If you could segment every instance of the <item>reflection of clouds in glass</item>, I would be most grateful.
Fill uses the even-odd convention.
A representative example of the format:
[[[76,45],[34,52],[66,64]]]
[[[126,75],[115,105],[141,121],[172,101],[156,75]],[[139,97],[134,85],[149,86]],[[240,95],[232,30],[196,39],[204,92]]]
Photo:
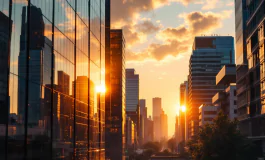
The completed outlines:
[[[13,0],[13,3],[18,4],[22,4],[27,5],[28,4],[27,0]]]

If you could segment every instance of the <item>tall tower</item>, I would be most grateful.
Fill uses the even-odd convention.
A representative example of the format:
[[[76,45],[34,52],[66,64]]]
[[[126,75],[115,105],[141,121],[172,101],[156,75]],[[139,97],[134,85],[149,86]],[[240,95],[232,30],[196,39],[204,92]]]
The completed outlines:
[[[123,31],[119,29],[116,30],[111,30],[110,33],[110,47],[110,66],[109,71],[110,75],[110,86],[111,90],[109,92],[110,100],[110,109],[106,110],[106,115],[109,115],[106,118],[107,123],[106,130],[106,154],[107,158],[118,160],[125,160],[125,124],[126,120],[125,107],[125,53],[125,40],[123,36]]]

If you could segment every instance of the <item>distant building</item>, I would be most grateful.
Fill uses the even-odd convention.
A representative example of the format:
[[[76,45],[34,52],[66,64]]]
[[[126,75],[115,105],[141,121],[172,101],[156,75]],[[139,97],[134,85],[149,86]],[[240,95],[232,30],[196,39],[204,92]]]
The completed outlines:
[[[136,136],[135,134],[136,130],[135,132],[135,127],[136,127],[134,122],[132,121],[130,117],[126,117],[126,133],[125,131],[126,135],[126,142],[127,148],[132,148],[130,147],[134,148],[135,146],[136,141],[135,137],[136,139],[135,135]]]
[[[162,113],[162,99],[158,97],[154,97],[156,98],[153,98],[152,102],[153,108],[153,114],[154,130],[154,140],[156,141],[160,141],[161,139],[161,119],[160,117]]]
[[[198,133],[199,119],[198,108],[201,104],[210,105],[212,104],[212,97],[219,91],[224,89],[216,87],[215,80],[215,76],[224,65],[229,64],[235,64],[234,53],[234,38],[231,36],[205,36],[203,37],[195,37],[194,41],[192,54],[190,58],[189,67],[188,89],[189,93],[187,116],[188,130],[188,135],[190,139],[193,136]]]
[[[145,134],[145,127],[147,127],[146,124],[147,126],[147,121],[146,123],[148,116],[147,118],[147,113],[146,100],[144,99],[140,99],[139,103],[140,105],[140,137],[139,137],[141,140],[142,144],[146,142],[145,137],[146,139]]]
[[[215,94],[215,96],[213,96],[212,101],[213,105],[220,107],[221,110],[227,115],[229,119],[234,120],[236,117],[237,119],[237,106],[236,87],[236,83],[235,85],[236,79],[236,65],[225,65],[216,76],[216,85],[224,88],[223,91],[220,91]]]
[[[160,140],[164,139],[162,140],[167,140],[168,138],[168,120],[167,113],[166,115],[164,111],[163,110],[160,116],[160,127],[161,125],[160,132],[161,136]]]
[[[126,94],[126,113],[131,119],[135,124],[137,129],[137,136],[136,140],[138,141],[138,137],[140,137],[140,131],[139,133],[140,127],[140,116],[139,97],[139,75],[135,73],[135,69],[126,69],[126,88],[125,86]]]
[[[211,124],[213,123],[213,119],[216,118],[218,110],[219,110],[219,108],[215,106],[201,105],[199,108],[199,126],[204,126],[206,124]]]
[[[145,134],[144,138],[145,136],[144,140],[144,144],[145,143],[154,141],[154,123],[152,119],[150,118],[148,118],[145,123],[145,127],[144,136]]]
[[[105,111],[108,116],[106,119],[108,125],[106,127],[106,137],[105,141],[106,151],[107,158],[118,160],[122,160],[125,159],[125,121],[124,121],[126,117],[125,112],[125,54],[125,41],[123,35],[123,31],[119,29],[117,30],[110,30],[110,54],[111,52],[110,59],[110,82],[111,80],[109,93],[110,97],[110,108]]]
[[[186,81],[180,85],[180,104],[179,113],[176,120],[176,124],[177,129],[175,129],[175,134],[177,142],[178,143],[185,141],[186,128],[186,110],[184,111],[183,112],[182,107],[187,107],[188,88],[188,82]]]

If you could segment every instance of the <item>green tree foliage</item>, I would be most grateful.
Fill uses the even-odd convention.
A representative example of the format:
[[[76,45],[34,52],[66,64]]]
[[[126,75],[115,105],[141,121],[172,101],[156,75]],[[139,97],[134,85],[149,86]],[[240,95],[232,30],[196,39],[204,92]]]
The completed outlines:
[[[230,121],[227,116],[220,112],[215,120],[213,124],[208,124],[200,128],[198,135],[195,136],[193,140],[189,141],[188,144],[189,151],[191,155],[194,160],[253,160],[257,159],[258,151],[257,147],[241,135],[237,128],[237,121]]]

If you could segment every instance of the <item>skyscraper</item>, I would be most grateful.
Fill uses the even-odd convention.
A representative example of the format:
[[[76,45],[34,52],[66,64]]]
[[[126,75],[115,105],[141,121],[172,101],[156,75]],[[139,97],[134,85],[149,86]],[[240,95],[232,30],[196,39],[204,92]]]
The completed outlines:
[[[229,36],[218,36],[210,37],[204,36],[206,37],[195,37],[192,54],[190,58],[189,67],[189,77],[188,82],[189,86],[188,90],[189,92],[188,113],[187,111],[189,137],[193,136],[198,132],[199,118],[198,108],[203,104],[207,105],[211,105],[212,101],[212,97],[216,94],[215,93],[221,90],[221,88],[216,87],[215,81],[215,77],[223,65],[228,64],[235,64],[234,55],[234,41],[233,37]]]
[[[139,133],[140,127],[140,116],[139,97],[139,75],[137,74],[135,74],[135,70],[133,69],[126,69],[126,112],[127,116],[129,116],[136,125],[137,131],[137,135],[138,137],[136,139],[138,140],[138,138],[140,136],[140,131]]]
[[[161,139],[162,134],[161,133],[161,117],[160,117],[162,113],[162,102],[161,98],[157,97],[155,97],[155,99],[154,97],[152,101],[153,109],[153,114],[154,130],[154,138],[156,141],[160,141]]]
[[[11,133],[3,132],[7,143],[3,143],[3,150],[1,150],[0,159],[4,159],[2,155],[8,159],[100,159],[105,159],[105,152],[104,129],[105,117],[104,94],[100,94],[96,92],[96,86],[104,85],[105,75],[104,76],[105,62],[105,6],[105,1],[57,1],[53,0],[49,1],[38,0],[15,3],[15,1],[5,0],[1,1],[0,13],[5,13],[7,18],[5,24],[14,25],[4,32],[8,36],[2,36],[2,20],[0,27],[1,42],[4,37],[10,44],[10,50],[7,57],[10,61],[8,90],[10,94],[10,113],[12,113],[12,123],[6,123],[5,129],[12,128],[12,139],[9,138]],[[3,45],[0,45],[0,54],[7,48]],[[6,148],[9,152],[4,152]]]
[[[125,160],[125,135],[126,137],[125,128],[125,122],[126,117],[125,110],[125,40],[123,35],[123,31],[119,29],[115,30],[111,30],[110,33],[110,71],[109,69],[110,77],[110,89],[109,94],[111,98],[110,105],[110,110],[105,111],[110,113],[105,114],[110,116],[105,118],[108,125],[106,128],[106,157],[111,159],[120,160]]]
[[[264,32],[265,22],[264,18],[265,14],[264,11],[265,5],[265,1],[251,1],[247,0],[245,1],[241,1],[242,5],[236,5],[236,7],[243,7],[247,8],[247,17],[245,20],[246,14],[241,14],[236,18],[236,22],[243,18],[243,24],[246,24],[246,28],[242,31],[246,41],[236,44],[238,45],[246,43],[247,49],[246,53],[248,62],[248,69],[246,78],[247,86],[236,84],[241,86],[238,90],[238,101],[240,102],[243,98],[241,96],[240,89],[248,93],[245,97],[248,101],[244,103],[239,103],[237,107],[238,107],[238,111],[239,127],[240,131],[245,135],[256,141],[256,142],[260,148],[260,152],[264,154],[265,139],[264,137],[265,129],[264,125],[265,121],[265,99],[265,70],[264,55],[265,51],[264,42],[265,30]],[[245,91],[246,87],[249,90]],[[241,38],[238,35],[237,38]]]

